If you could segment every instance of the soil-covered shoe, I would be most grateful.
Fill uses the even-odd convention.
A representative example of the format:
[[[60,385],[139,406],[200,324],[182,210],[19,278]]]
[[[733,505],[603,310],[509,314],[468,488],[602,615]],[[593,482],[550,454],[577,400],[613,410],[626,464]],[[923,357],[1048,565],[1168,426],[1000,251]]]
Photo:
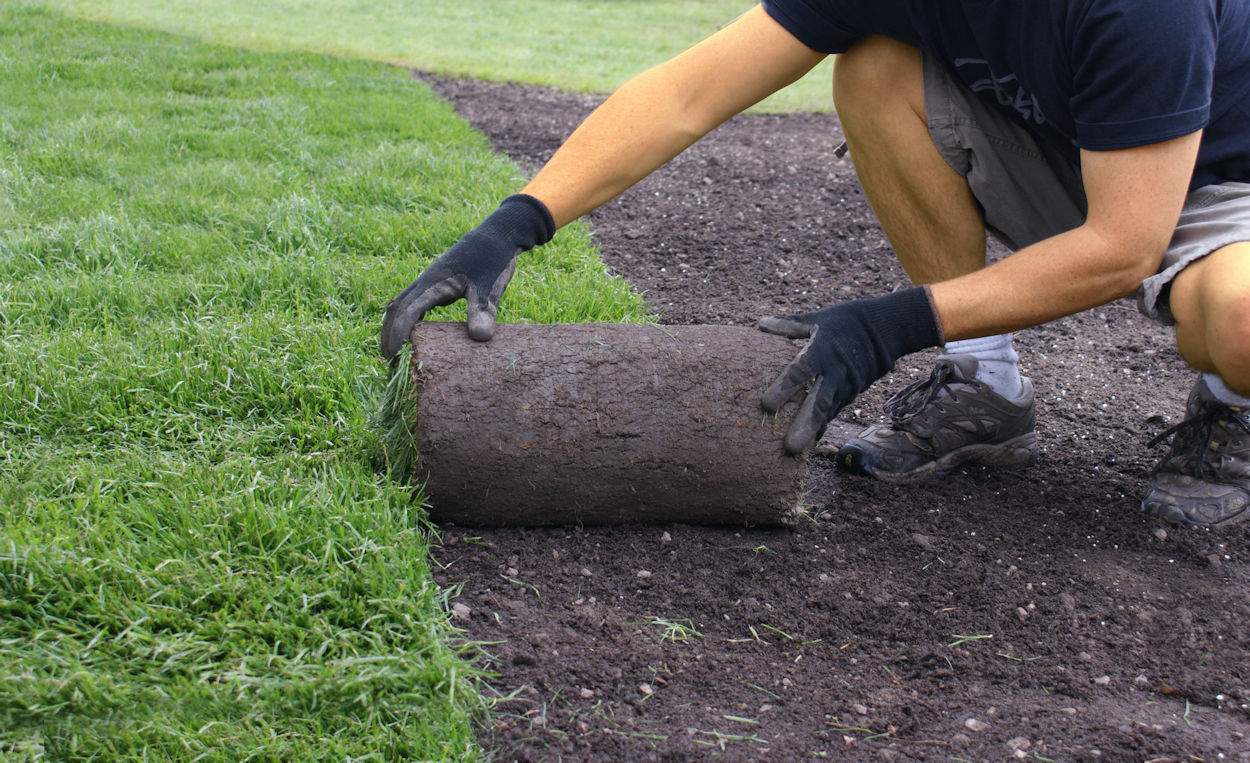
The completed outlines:
[[[1008,400],[974,377],[979,363],[972,355],[942,355],[929,378],[912,384],[888,400],[884,407],[891,421],[870,427],[838,449],[837,464],[843,469],[893,483],[908,483],[944,475],[960,465],[971,464],[1009,468],[1028,466],[1036,461],[1035,405],[1032,382],[1022,377],[1025,391],[1021,401]]]
[[[1149,492],[1142,503],[1143,510],[1175,523],[1195,526],[1228,524],[1250,516],[1250,410],[1226,404],[1214,398],[1204,380],[1200,379],[1191,392],[1187,403],[1185,419],[1153,440],[1152,446],[1172,436],[1171,450],[1152,473]]]

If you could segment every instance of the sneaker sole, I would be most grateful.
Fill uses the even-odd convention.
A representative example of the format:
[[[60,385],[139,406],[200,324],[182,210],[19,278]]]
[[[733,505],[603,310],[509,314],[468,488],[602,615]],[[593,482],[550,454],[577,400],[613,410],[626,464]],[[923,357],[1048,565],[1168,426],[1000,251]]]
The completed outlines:
[[[966,465],[979,465],[987,467],[1006,469],[1016,469],[1034,465],[1037,460],[1036,432],[1030,432],[1002,443],[968,445],[950,452],[939,458],[906,472],[889,472],[873,468],[866,451],[849,444],[838,451],[837,465],[847,471],[864,475],[892,484],[909,484],[944,477],[955,468]]]
[[[1192,527],[1222,527],[1243,522],[1250,516],[1250,501],[1244,491],[1230,491],[1221,496],[1213,495],[1202,497],[1172,495],[1168,491],[1152,488],[1142,502],[1141,507],[1146,513],[1177,525]],[[1216,512],[1207,512],[1208,515],[1215,514],[1217,518],[1207,518],[1195,516],[1199,507],[1215,505]],[[1219,505],[1227,502],[1233,504],[1229,506]]]
[[[1142,510],[1147,514],[1158,518],[1178,526],[1199,528],[1204,527],[1212,528],[1223,527],[1243,521],[1245,512],[1240,513],[1214,522],[1209,522],[1192,519],[1179,507],[1168,505],[1147,505],[1143,504]]]

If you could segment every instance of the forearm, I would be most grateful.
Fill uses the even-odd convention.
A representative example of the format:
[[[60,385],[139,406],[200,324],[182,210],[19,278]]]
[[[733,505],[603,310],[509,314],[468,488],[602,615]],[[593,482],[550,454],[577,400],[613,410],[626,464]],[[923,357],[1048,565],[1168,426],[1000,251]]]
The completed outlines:
[[[1031,245],[982,270],[932,285],[931,292],[947,341],[1008,332],[1038,325],[1106,303],[1133,293],[1144,279],[1155,272],[1163,254],[1162,247],[1145,251],[1111,243],[1086,225]]]
[[[1081,164],[1089,211],[1084,225],[1032,245],[985,269],[931,286],[932,294],[948,340],[978,337],[1030,327],[1132,294],[1144,279],[1155,273],[1166,250],[1182,208],[1201,139],[1200,131],[1171,140],[1130,149],[1081,152]]]
[[[558,226],[562,226],[617,196],[678,154],[716,126],[699,120],[699,116],[691,113],[677,89],[669,85],[673,74],[662,66],[634,77],[599,106],[574,132],[522,191],[543,201]]]
[[[593,112],[522,191],[544,202],[559,227],[592,210],[625,191],[733,115],[798,79],[826,56],[807,48],[757,6],[712,36],[670,60],[631,79]]]

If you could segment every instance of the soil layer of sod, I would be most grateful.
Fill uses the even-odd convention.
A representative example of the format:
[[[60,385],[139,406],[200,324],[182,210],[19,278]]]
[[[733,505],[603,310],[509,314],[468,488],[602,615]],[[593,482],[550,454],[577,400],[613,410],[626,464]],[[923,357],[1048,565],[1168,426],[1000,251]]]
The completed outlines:
[[[1146,442],[1179,419],[1194,375],[1177,356],[1168,330],[1150,323],[1126,300],[1017,334],[1023,370],[1037,385],[1040,463],[1015,473],[968,470],[916,487],[894,487],[836,472],[828,455],[814,458],[807,501],[812,518],[793,531],[754,531],[685,526],[482,530],[446,525],[435,555],[441,584],[462,586],[453,614],[468,638],[482,642],[494,690],[507,698],[482,741],[504,760],[882,759],[887,760],[1039,760],[1250,759],[1250,610],[1247,526],[1211,531],[1175,528],[1141,514],[1139,506],[1151,469],[1164,450]],[[862,196],[850,160],[833,157],[841,132],[833,115],[737,117],[590,219],[606,262],[645,294],[665,322],[751,325],[761,315],[816,309],[838,300],[884,293],[908,283]],[[532,170],[547,158],[599,99],[535,88],[431,79],[430,83],[503,151]],[[881,402],[900,386],[929,374],[933,353],[910,356],[833,422],[823,442],[828,449],[880,417]]]

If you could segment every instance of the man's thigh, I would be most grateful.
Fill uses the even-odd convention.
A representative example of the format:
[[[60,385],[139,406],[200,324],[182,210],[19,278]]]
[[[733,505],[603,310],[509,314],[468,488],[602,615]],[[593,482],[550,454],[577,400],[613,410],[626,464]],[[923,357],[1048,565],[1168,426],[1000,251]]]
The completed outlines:
[[[1056,150],[1001,113],[987,105],[927,54],[923,63],[925,109],[930,135],[945,161],[967,180],[973,195],[981,207],[987,229],[1013,251],[1082,225],[1087,208],[1079,170]]]

